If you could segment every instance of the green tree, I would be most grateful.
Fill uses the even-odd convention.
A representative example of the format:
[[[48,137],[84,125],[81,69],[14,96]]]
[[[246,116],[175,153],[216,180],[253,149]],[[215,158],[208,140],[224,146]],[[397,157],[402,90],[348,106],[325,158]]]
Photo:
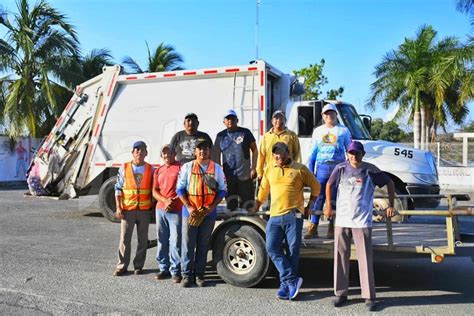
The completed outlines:
[[[322,92],[321,87],[328,83],[328,79],[323,73],[323,69],[325,64],[325,60],[321,59],[320,63],[311,64],[307,67],[292,71],[297,76],[303,76],[305,79],[305,89],[304,100],[317,100],[321,98]],[[332,89],[327,91],[326,95],[328,99],[334,100],[338,97],[341,97],[344,90],[343,86],[336,89]]]
[[[458,11],[459,11],[465,14],[469,14],[471,22],[471,26],[472,24],[474,27],[474,0],[457,0],[457,4],[456,6]]]
[[[473,132],[474,134],[474,120],[472,120],[462,128],[463,133],[464,132]]]
[[[70,59],[77,59],[78,53],[78,39],[74,27],[68,22],[66,17],[43,0],[38,1],[34,6],[30,7],[27,0],[18,0],[17,5],[18,13],[13,14],[11,23],[6,12],[0,12],[0,26],[6,28],[6,36],[0,40],[0,73],[4,74],[0,79],[2,96],[0,100],[1,119],[11,137],[16,137],[28,132],[34,137],[41,136],[44,130],[48,130],[62,110],[63,101],[71,91],[62,83],[70,74],[63,66],[70,63]]]
[[[76,60],[70,60],[71,65],[65,65],[65,69],[69,71],[70,75],[66,79],[66,84],[72,88],[98,75],[102,74],[104,66],[110,66],[114,65],[113,57],[112,56],[110,50],[104,48],[102,49],[95,49],[91,50],[87,55],[81,56]]]
[[[373,120],[371,126],[371,136],[375,139],[385,140],[393,142],[399,142],[406,137],[406,133],[399,127],[397,123],[393,121],[389,121],[384,123],[382,119],[378,118]]]
[[[377,79],[371,85],[371,96],[366,104],[373,109],[379,101],[386,110],[393,104],[397,104],[399,108],[395,118],[400,118],[403,114],[408,114],[414,125],[414,142],[415,148],[420,148],[420,141],[425,144],[428,134],[426,130],[430,129],[435,133],[438,126],[446,126],[449,117],[457,123],[462,122],[468,113],[466,103],[473,98],[472,71],[468,67],[473,57],[472,48],[468,45],[463,45],[455,38],[449,36],[436,43],[437,32],[430,26],[422,26],[414,39],[407,39],[395,50],[390,51],[376,67],[374,74]]]
[[[146,68],[144,69],[130,56],[125,57],[122,62],[126,70],[130,73],[159,72],[165,71],[182,70],[183,57],[177,52],[174,47],[170,45],[166,45],[162,42],[154,51],[153,54],[150,50],[148,43],[146,42],[147,49],[148,55],[148,62]]]

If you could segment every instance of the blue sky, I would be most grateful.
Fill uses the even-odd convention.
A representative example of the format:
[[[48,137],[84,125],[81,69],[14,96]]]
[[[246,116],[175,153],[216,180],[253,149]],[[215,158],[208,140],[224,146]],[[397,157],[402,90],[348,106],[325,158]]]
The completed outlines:
[[[413,37],[422,24],[431,24],[438,32],[438,37],[455,36],[464,41],[470,31],[469,18],[455,10],[455,0],[260,0],[259,56],[284,72],[288,72],[325,59],[326,63],[324,72],[330,82],[323,90],[344,86],[345,90],[343,99],[355,105],[360,113],[370,112],[363,107],[370,93],[369,86],[374,80],[372,73],[376,64],[380,62],[384,54],[402,43],[405,37]],[[183,56],[187,69],[240,64],[244,64],[255,58],[255,42],[256,0],[173,0],[136,0],[132,1],[118,0],[50,0],[51,4],[69,17],[70,22],[77,28],[83,51],[87,52],[94,48],[109,48],[117,61],[128,55],[137,59],[141,64],[145,64],[146,52],[145,40],[154,48],[161,42],[173,45]],[[16,12],[15,2],[11,0],[2,0],[3,8]],[[392,110],[386,111],[378,108],[372,116],[386,118]],[[470,104],[470,119],[474,119],[474,105]]]

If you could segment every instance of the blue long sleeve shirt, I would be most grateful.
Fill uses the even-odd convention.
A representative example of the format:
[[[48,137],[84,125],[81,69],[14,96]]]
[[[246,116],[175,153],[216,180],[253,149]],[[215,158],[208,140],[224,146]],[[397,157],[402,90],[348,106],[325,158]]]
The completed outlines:
[[[328,127],[325,125],[320,126],[313,131],[312,138],[312,143],[313,149],[308,161],[308,168],[314,173],[317,165],[327,163],[339,163],[345,161],[345,156],[347,148],[351,141],[351,135],[348,129],[339,124],[333,127]]]

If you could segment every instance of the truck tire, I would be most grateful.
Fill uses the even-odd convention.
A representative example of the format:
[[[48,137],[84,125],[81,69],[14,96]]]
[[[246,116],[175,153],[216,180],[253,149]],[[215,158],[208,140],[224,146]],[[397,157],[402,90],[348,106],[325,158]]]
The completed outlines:
[[[101,186],[99,192],[99,200],[100,210],[104,217],[113,222],[120,222],[120,220],[115,217],[116,206],[115,197],[115,192],[114,187],[117,180],[117,176],[113,176],[105,181]]]
[[[374,209],[378,210],[382,210],[386,209],[389,205],[388,197],[387,199],[379,198],[377,198],[373,200]],[[408,208],[404,205],[404,204],[400,198],[395,197],[394,202],[394,206],[395,210],[404,210]],[[408,220],[408,216],[396,215],[390,219],[393,222],[399,222],[397,223],[405,222]],[[375,191],[375,195],[388,195],[388,194],[385,188],[379,188],[377,187]],[[373,216],[373,220],[376,222],[382,222],[386,221],[380,216],[375,214]]]
[[[240,223],[228,226],[219,231],[213,244],[213,258],[216,265],[216,269],[218,274],[226,283],[241,287],[251,287],[255,286],[265,279],[269,270],[269,258],[266,252],[265,244],[265,240],[253,226]]]

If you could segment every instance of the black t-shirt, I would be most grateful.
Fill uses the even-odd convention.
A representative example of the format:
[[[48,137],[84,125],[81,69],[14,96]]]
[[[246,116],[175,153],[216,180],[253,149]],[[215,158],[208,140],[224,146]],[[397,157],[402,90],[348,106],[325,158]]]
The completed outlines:
[[[191,161],[195,159],[195,151],[197,141],[207,140],[210,144],[212,149],[212,141],[209,135],[206,133],[198,131],[192,135],[188,135],[184,130],[176,133],[171,140],[171,144],[175,150],[176,154],[177,154],[176,159],[183,164],[187,162]]]
[[[223,159],[223,167],[226,176],[235,176],[242,180],[246,180],[250,178],[250,169],[251,165],[250,156],[250,145],[256,140],[249,129],[241,127],[237,127],[237,129],[233,131],[226,129],[217,134],[214,149],[217,154],[222,153]]]

